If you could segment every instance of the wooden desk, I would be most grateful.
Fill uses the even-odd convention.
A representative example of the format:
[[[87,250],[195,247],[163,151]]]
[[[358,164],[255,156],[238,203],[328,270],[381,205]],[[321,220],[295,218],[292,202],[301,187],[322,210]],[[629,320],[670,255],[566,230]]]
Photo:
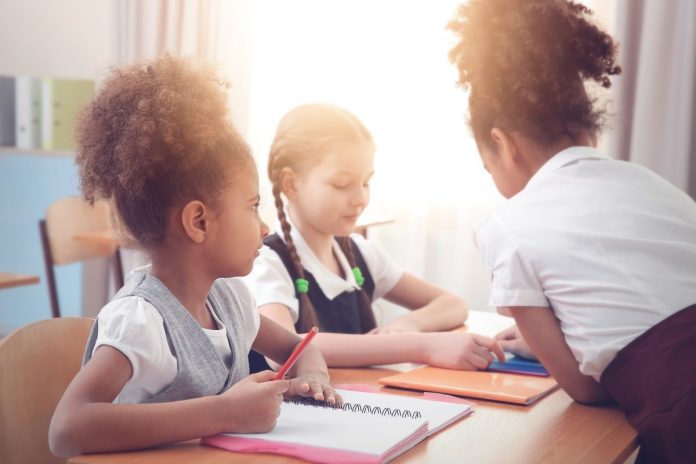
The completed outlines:
[[[367,239],[368,228],[374,226],[392,223],[395,221],[395,217],[388,215],[366,215],[360,217],[357,222],[355,228],[355,232],[360,234]]]
[[[623,463],[637,447],[636,431],[627,423],[623,414],[616,408],[586,406],[576,403],[563,391],[558,390],[530,406],[522,406],[479,400],[474,414],[443,430],[392,461],[398,463],[454,463],[463,462],[496,464],[510,462],[523,464],[550,463]],[[160,448],[143,451],[73,457],[68,462],[74,464],[151,464],[164,463],[171,464],[197,462],[209,464],[236,463],[298,463],[303,461],[283,456],[233,453],[215,448],[199,446],[197,439]],[[331,369],[332,382],[336,384],[360,383],[379,386],[377,379],[411,366],[398,365],[387,368],[353,369]],[[490,332],[491,325],[496,323],[501,327],[509,325],[509,321],[493,315],[473,313],[470,324],[478,332],[477,324],[487,320],[481,332]],[[407,395],[419,395],[411,391],[382,387],[385,392]]]
[[[39,277],[34,275],[30,275],[16,274],[0,272],[0,289],[22,286],[26,285],[37,284],[39,281]]]
[[[102,230],[104,231],[92,232],[86,232],[74,234],[73,237],[76,240],[90,243],[94,244],[105,245],[117,245],[117,246],[122,244],[118,238],[115,232],[111,230]]]

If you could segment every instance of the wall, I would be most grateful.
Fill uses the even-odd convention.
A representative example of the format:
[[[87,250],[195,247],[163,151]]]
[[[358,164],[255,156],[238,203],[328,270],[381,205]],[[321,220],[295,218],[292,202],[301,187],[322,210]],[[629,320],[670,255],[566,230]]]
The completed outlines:
[[[115,56],[113,37],[115,4],[113,0],[86,1],[82,0],[1,0],[0,5],[0,74],[45,77],[80,78],[97,79],[107,71]],[[22,325],[51,316],[37,223],[50,203],[58,197],[77,194],[76,171],[71,157],[46,154],[28,154],[8,149],[1,149],[0,157],[0,271],[40,275],[41,281],[39,285],[0,290],[0,336]],[[57,267],[58,292],[64,315],[79,315],[82,302],[82,268],[79,264]]]
[[[102,74],[115,59],[115,46],[112,39],[115,21],[113,17],[114,0],[87,1],[81,0],[2,0],[0,4],[0,74],[24,74],[38,76],[95,78]]]

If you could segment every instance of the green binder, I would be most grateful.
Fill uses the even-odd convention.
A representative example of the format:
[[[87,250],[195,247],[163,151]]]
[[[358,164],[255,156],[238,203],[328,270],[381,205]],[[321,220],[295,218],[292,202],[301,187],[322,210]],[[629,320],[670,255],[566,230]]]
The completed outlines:
[[[56,150],[71,150],[75,148],[75,130],[77,116],[84,106],[93,98],[95,90],[94,80],[60,79],[42,79],[42,132],[41,145],[43,149]]]

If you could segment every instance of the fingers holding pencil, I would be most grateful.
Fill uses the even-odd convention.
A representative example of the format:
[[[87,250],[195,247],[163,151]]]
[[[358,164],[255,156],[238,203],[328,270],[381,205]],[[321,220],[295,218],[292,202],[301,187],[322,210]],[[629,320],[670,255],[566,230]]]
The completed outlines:
[[[283,378],[302,355],[302,359],[298,366],[295,378],[290,380],[290,387],[287,393],[288,396],[296,395],[313,398],[318,401],[325,401],[330,404],[336,404],[341,402],[341,398],[330,385],[327,367],[319,350],[315,347],[310,347],[309,343],[319,330],[314,326],[298,344],[276,375],[276,379]]]

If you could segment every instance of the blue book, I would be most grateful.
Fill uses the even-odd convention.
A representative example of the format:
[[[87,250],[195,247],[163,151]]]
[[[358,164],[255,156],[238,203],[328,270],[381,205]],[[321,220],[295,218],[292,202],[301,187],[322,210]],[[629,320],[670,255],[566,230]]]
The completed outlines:
[[[504,372],[540,376],[549,376],[548,372],[540,362],[516,356],[510,353],[506,353],[506,362],[504,363],[494,360],[488,368],[489,371]]]

